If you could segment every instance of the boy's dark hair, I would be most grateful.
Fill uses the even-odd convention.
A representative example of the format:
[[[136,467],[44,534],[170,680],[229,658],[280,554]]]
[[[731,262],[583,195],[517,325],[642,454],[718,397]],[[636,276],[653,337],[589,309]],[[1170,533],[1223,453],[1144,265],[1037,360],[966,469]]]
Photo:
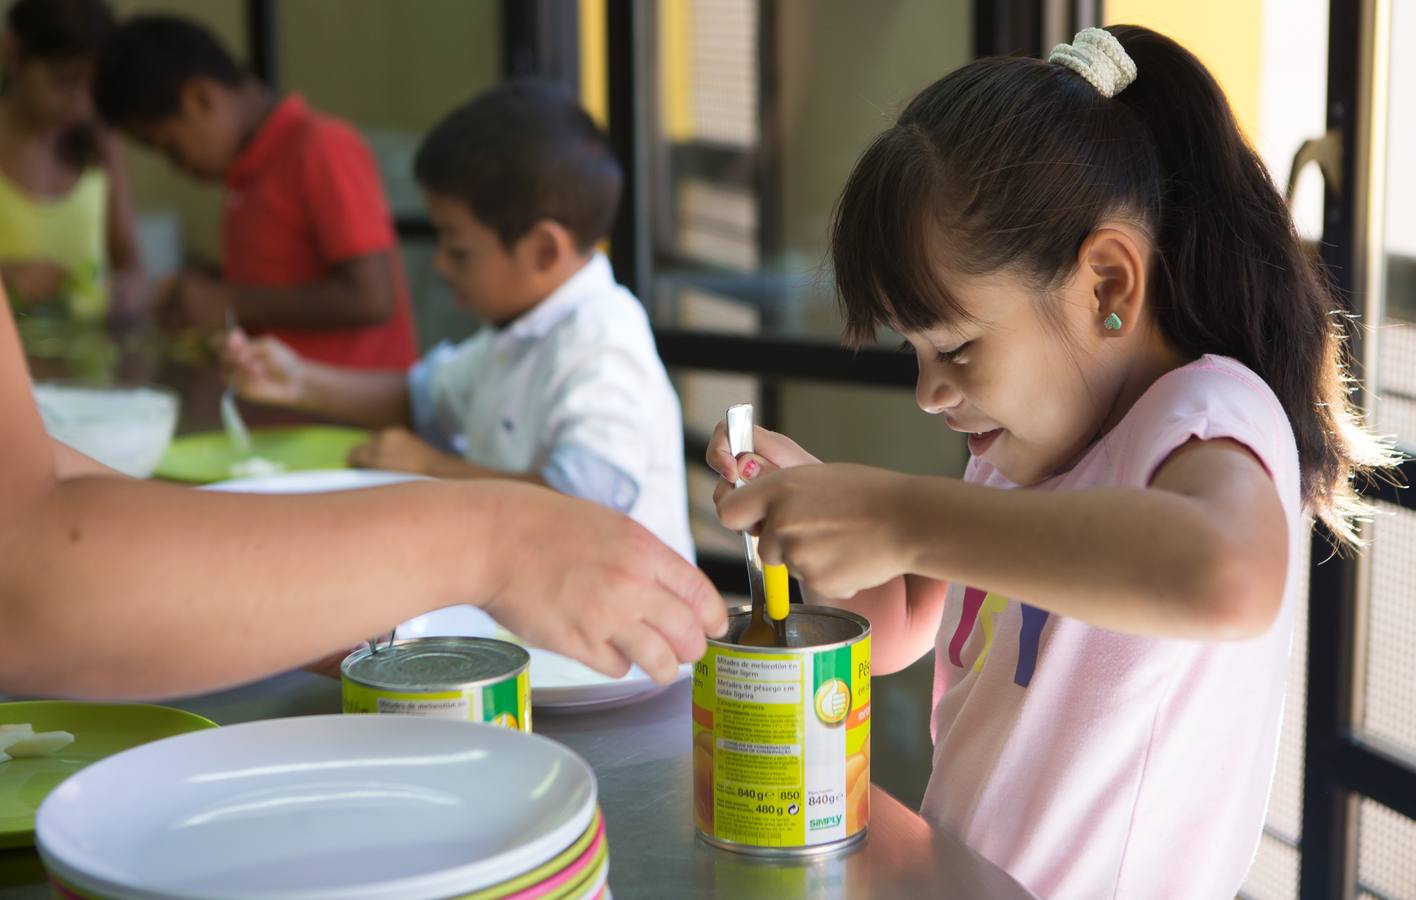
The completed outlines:
[[[8,10],[7,25],[18,41],[24,57],[48,59],[97,59],[114,29],[115,20],[112,11],[103,0],[18,0]]]
[[[463,201],[475,217],[497,232],[508,248],[527,233],[538,220],[551,219],[572,232],[582,253],[610,232],[619,200],[623,175],[606,137],[566,90],[555,83],[533,80],[513,80],[487,90],[451,113],[432,129],[419,148],[414,165],[414,176],[428,192]]]
[[[1154,241],[1155,258],[1146,283],[1158,326],[1170,345],[1191,359],[1209,353],[1231,356],[1261,375],[1283,405],[1295,433],[1304,501],[1337,537],[1355,540],[1354,519],[1363,509],[1352,486],[1353,474],[1392,462],[1391,451],[1364,431],[1349,398],[1342,320],[1330,288],[1301,244],[1286,206],[1261,160],[1241,135],[1221,89],[1196,56],[1163,35],[1135,25],[1108,27],[1136,64],[1138,78],[1111,100],[1062,65],[1022,58],[981,59],[954,72],[922,91],[857,162],[834,212],[831,253],[850,340],[867,340],[879,325],[919,331],[960,317],[964,311],[935,275],[941,268],[966,275],[1008,270],[1029,280],[1042,301],[1075,271],[1082,243],[1106,217],[1122,217],[1145,229]]]
[[[109,122],[120,127],[156,121],[179,113],[182,88],[193,78],[204,77],[232,87],[240,86],[247,75],[212,34],[196,23],[178,16],[136,16],[123,24],[113,33],[100,59],[95,76],[95,102],[100,115]]]

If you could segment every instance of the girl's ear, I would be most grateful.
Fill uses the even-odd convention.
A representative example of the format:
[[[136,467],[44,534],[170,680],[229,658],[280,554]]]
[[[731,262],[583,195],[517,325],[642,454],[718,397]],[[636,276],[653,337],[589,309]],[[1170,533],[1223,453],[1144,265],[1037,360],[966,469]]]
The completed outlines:
[[[1079,250],[1079,270],[1090,286],[1096,333],[1108,336],[1129,335],[1137,326],[1146,307],[1146,257],[1148,252],[1129,228],[1104,226],[1091,233]]]

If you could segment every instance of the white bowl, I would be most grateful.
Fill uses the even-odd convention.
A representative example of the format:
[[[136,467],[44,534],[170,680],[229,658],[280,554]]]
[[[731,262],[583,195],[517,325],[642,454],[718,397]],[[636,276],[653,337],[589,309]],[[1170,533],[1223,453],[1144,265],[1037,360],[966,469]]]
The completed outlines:
[[[137,478],[148,478],[156,469],[173,436],[177,424],[179,405],[177,395],[169,389],[155,386],[110,387],[43,382],[34,386],[35,401],[49,434],[57,440],[114,469]]]
[[[77,889],[107,898],[313,900],[411,900],[457,896],[506,881],[540,866],[574,842],[594,820],[597,786],[591,769],[572,751],[544,737],[474,723],[399,715],[347,715],[279,719],[224,727],[157,741],[107,758],[70,777],[51,793],[36,815],[37,846],[48,871]]]

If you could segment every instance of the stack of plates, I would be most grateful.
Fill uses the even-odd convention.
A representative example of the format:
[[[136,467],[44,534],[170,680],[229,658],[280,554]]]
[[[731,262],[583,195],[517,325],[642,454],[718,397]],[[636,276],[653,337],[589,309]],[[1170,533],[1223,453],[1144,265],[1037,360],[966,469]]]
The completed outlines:
[[[575,753],[543,737],[471,723],[405,716],[325,716],[256,722],[182,735],[138,747],[93,764],[61,784],[42,805],[36,819],[37,846],[59,897],[161,900],[213,898],[412,900],[455,897],[482,900],[594,900],[606,895],[608,852],[593,772]]]

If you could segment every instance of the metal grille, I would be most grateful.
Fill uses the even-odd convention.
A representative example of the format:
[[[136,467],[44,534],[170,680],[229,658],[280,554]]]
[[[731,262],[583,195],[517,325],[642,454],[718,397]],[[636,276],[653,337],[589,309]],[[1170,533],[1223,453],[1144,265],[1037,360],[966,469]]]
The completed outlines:
[[[1359,897],[1386,900],[1416,897],[1416,823],[1373,800],[1364,799],[1359,803],[1358,820],[1358,855],[1357,892]]]
[[[1242,896],[1256,900],[1289,900],[1297,897],[1300,854],[1297,849],[1301,832],[1305,727],[1305,700],[1307,687],[1308,579],[1307,541],[1301,567],[1303,581],[1300,605],[1296,612],[1278,754],[1263,835],[1252,867],[1243,887]]]
[[[1378,391],[1374,406],[1373,425],[1377,433],[1394,436],[1403,448],[1416,450],[1416,325],[1389,319],[1376,334],[1380,347],[1377,383]]]
[[[1246,900],[1289,900],[1298,896],[1300,857],[1299,851],[1266,833],[1261,840],[1257,856],[1243,887],[1240,896]]]
[[[1360,725],[1369,733],[1416,754],[1416,655],[1410,651],[1416,644],[1416,605],[1412,601],[1416,577],[1416,513],[1382,503],[1372,529],[1372,544],[1369,554],[1370,590],[1366,609],[1365,666],[1359,675],[1362,688]]]
[[[714,0],[693,3],[691,8],[692,32],[691,44],[694,64],[692,82],[694,138],[742,147],[751,147],[757,143],[759,126],[757,68],[757,12],[755,0]]]

